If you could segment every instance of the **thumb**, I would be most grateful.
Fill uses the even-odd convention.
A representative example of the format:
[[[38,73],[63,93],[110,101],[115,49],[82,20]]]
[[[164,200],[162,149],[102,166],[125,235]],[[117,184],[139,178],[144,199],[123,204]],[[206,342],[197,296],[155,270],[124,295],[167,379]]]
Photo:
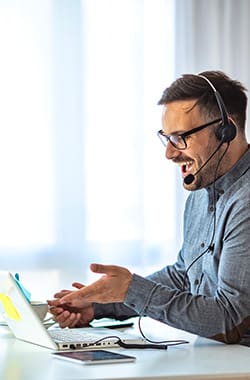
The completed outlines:
[[[115,275],[117,272],[119,267],[114,265],[105,265],[93,263],[90,266],[91,271],[95,273],[103,273],[109,275]]]
[[[74,282],[73,284],[72,282],[72,286],[78,289],[80,289],[84,287],[84,285],[78,282]]]

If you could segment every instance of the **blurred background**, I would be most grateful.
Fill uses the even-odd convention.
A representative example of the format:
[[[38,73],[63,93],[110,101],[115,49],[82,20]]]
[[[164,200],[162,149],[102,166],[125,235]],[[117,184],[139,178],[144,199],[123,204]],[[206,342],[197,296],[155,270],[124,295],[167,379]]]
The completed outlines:
[[[60,287],[69,287],[73,280],[87,283],[96,277],[89,272],[89,263],[94,262],[122,265],[143,275],[174,262],[182,241],[182,214],[187,192],[183,191],[179,170],[164,158],[164,149],[155,133],[161,128],[161,107],[156,105],[164,90],[179,74],[220,69],[250,88],[249,60],[250,56],[250,26],[249,22],[250,4],[248,0],[6,0],[0,0],[0,167],[1,175],[0,198],[0,268],[20,273],[20,278],[35,298],[50,298]]]

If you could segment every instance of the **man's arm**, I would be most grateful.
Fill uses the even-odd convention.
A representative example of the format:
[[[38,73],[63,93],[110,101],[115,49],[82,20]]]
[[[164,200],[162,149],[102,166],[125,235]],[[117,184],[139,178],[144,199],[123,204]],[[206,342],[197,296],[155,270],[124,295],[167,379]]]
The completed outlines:
[[[137,275],[133,275],[124,303],[142,315],[146,315],[175,327],[203,336],[229,343],[238,343],[245,332],[250,329],[250,241],[249,237],[250,225],[250,201],[241,197],[230,204],[222,211],[228,215],[220,218],[225,222],[218,221],[218,227],[214,252],[205,254],[192,268],[189,273],[192,279],[199,278],[199,288],[196,295],[194,290],[191,291],[187,288],[183,291],[177,287],[173,288],[160,282],[154,282]]]
[[[92,265],[92,271],[103,274],[101,278],[94,283],[67,296],[62,298],[61,302],[79,308],[83,302],[109,303],[114,302],[124,303],[133,313],[140,315],[146,315],[170,325],[199,335],[216,339],[229,343],[239,342],[241,337],[250,327],[250,304],[249,300],[250,278],[250,241],[249,237],[250,223],[249,204],[244,201],[238,203],[237,209],[232,214],[227,216],[223,232],[224,240],[218,239],[218,243],[215,247],[214,255],[219,254],[219,261],[216,280],[216,284],[210,284],[211,280],[209,268],[206,274],[206,267],[200,281],[204,291],[193,295],[189,290],[182,290],[180,286],[183,273],[179,276],[175,266],[166,268],[148,278],[144,278],[135,274],[131,274],[127,269],[114,266]],[[121,316],[121,305],[116,305],[114,310],[115,318]],[[199,264],[207,263],[210,258],[208,255],[200,259]],[[212,261],[210,265],[215,265]],[[101,308],[105,309],[105,304]]]
[[[176,264],[169,266],[165,267],[161,270],[154,273],[146,277],[148,279],[156,283],[160,283],[170,287],[171,288],[177,288],[181,289],[183,284],[183,273],[185,272],[181,253],[180,251]],[[115,318],[119,320],[122,320],[139,315],[137,311],[126,305],[122,302],[118,303],[110,303],[106,304],[94,303],[94,315],[96,319],[106,317]]]

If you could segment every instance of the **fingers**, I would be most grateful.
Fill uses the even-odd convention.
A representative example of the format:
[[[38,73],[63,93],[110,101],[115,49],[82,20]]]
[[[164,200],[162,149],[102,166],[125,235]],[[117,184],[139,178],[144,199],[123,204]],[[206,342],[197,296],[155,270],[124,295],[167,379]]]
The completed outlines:
[[[81,315],[80,313],[70,313],[69,311],[65,311],[57,317],[57,321],[59,324],[61,328],[69,327],[70,328],[76,327],[79,321],[80,321]]]
[[[72,292],[69,290],[62,290],[54,294],[54,297],[57,298],[61,298],[70,293]]]
[[[59,324],[61,328],[67,327],[71,328],[84,325],[88,322],[81,312],[82,311],[77,308],[70,307],[66,304],[62,305],[60,303],[60,299],[75,292],[75,291],[64,289],[54,294],[55,299],[47,301],[49,306],[49,310],[52,315],[54,320]],[[78,282],[75,282],[71,285],[78,290],[84,287],[84,285]]]
[[[59,300],[61,299],[59,298],[51,300],[47,300],[48,306],[49,304],[50,310],[51,308],[55,308],[59,307],[62,308],[62,307]]]
[[[81,318],[81,313],[79,312],[72,312],[68,310],[65,310],[63,307],[51,306],[52,301],[47,301],[50,306],[50,312],[53,316],[53,318],[60,326],[62,328],[68,327],[71,328],[75,327],[79,322]]]
[[[60,313],[59,313],[59,308],[57,312],[60,314],[53,315],[55,320],[60,326],[62,328],[68,327],[71,328],[75,327],[77,325],[81,318],[81,314],[79,313],[72,313],[66,310],[64,310]]]
[[[64,289],[54,294],[55,299],[56,298],[61,298],[68,294],[69,294],[73,291],[72,290],[68,290]],[[80,289],[84,287],[83,283],[75,282],[71,285],[74,287],[78,289]]]
[[[85,286],[77,282],[73,283],[73,286],[78,290],[72,291],[63,290],[55,295],[58,300],[58,304],[56,305],[75,312],[74,308],[80,308],[85,307],[86,303],[99,302],[97,303],[123,302],[129,286],[132,276],[132,274],[125,268],[113,265],[105,265],[93,263],[90,267],[93,272],[103,274],[98,280],[88,286]]]
[[[74,303],[72,303],[72,300],[80,300],[82,297],[81,290],[80,290],[73,293],[67,294],[63,297],[59,299],[58,300],[58,305],[68,305],[68,307],[74,306],[78,307],[83,305],[82,304],[80,301],[80,305],[78,302]]]

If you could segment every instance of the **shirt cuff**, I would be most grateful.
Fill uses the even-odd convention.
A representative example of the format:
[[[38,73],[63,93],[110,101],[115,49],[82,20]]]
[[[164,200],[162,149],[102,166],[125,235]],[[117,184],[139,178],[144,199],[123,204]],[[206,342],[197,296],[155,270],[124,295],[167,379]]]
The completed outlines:
[[[148,279],[142,277],[136,274],[133,274],[131,282],[125,299],[124,304],[135,311],[138,315],[146,315],[149,303],[153,293],[157,286],[156,283]]]
[[[108,318],[113,318],[115,317],[114,304],[101,304],[95,303],[93,304],[94,312],[94,317],[95,319]]]

